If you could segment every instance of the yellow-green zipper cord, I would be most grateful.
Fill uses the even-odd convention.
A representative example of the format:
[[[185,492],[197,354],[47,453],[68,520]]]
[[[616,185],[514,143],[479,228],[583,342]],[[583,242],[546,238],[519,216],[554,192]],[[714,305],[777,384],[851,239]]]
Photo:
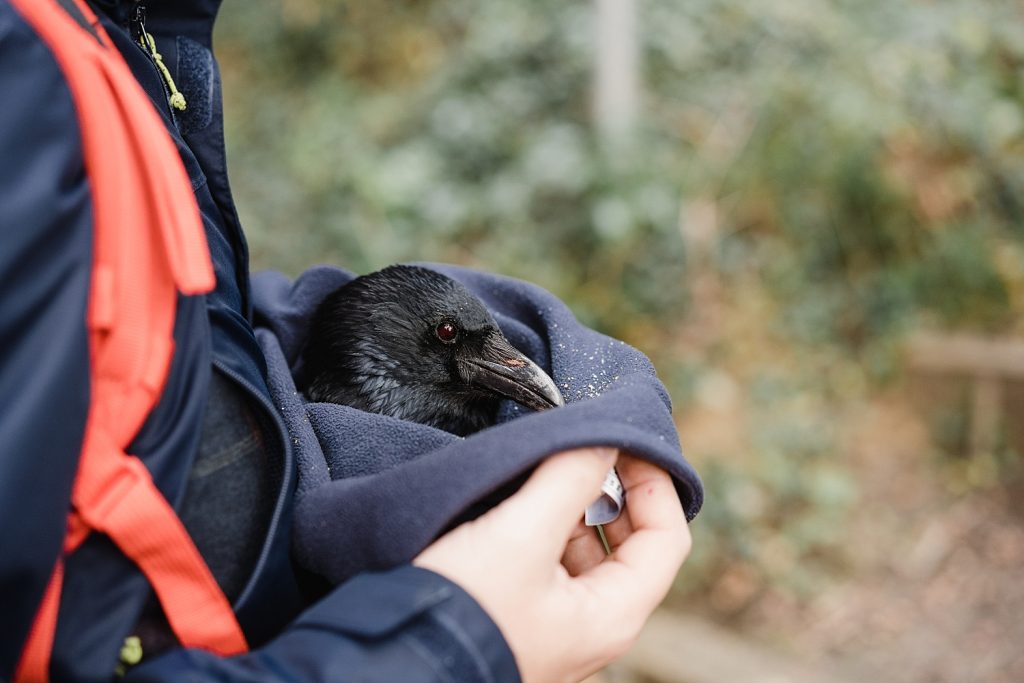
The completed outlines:
[[[186,101],[182,93],[178,90],[168,69],[164,63],[161,56],[157,51],[155,41],[152,34],[144,31],[139,37],[139,41],[142,46],[149,51],[162,75],[171,93],[169,100],[171,106],[179,111],[185,111],[187,106]]]
[[[119,654],[119,660],[114,672],[116,678],[123,678],[128,668],[139,664],[143,657],[143,650],[140,638],[133,635],[126,637]]]

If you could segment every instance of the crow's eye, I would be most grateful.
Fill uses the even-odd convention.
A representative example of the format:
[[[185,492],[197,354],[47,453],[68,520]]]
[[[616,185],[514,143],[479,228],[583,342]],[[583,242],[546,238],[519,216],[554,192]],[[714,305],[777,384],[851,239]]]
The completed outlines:
[[[457,338],[459,331],[458,327],[454,324],[450,322],[443,322],[436,327],[435,334],[440,341],[447,344],[453,343]]]

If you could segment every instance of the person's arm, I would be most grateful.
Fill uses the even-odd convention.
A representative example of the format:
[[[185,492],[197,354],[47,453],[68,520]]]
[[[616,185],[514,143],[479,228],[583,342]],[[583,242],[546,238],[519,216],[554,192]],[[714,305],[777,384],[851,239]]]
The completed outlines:
[[[81,142],[70,92],[51,54],[6,3],[0,3],[0,89],[6,100],[0,111],[0,521],[0,606],[0,679],[9,681],[63,542],[71,487],[77,464],[89,401],[89,363],[85,313],[91,269],[92,209],[82,158]]]
[[[11,680],[64,539],[71,492],[89,405],[89,361],[86,319],[92,260],[92,208],[75,108],[63,74],[48,49],[8,4],[0,2],[0,88],[13,99],[0,108],[0,392],[0,590],[0,681]],[[196,680],[300,680],[338,678],[340,672],[359,672],[355,679],[444,681],[450,671],[462,681],[476,670],[492,672],[495,681],[515,679],[515,663],[497,628],[471,597],[448,580],[425,570],[408,567],[388,573],[361,576],[308,611],[273,643],[239,660],[219,659],[201,652],[182,650],[152,668],[154,677],[178,681],[184,672]],[[396,665],[408,678],[388,676]],[[142,670],[132,679],[149,676]]]
[[[690,547],[690,538],[679,500],[668,474],[641,461],[623,456],[617,464],[629,497],[628,513],[606,528],[614,553],[607,558],[593,530],[580,527],[581,510],[598,495],[600,484],[616,453],[586,448],[553,456],[543,463],[519,492],[475,521],[460,526],[427,548],[410,567],[355,577],[300,617],[286,632],[258,651],[228,659],[195,650],[179,650],[133,670],[125,681],[319,681],[342,680],[393,681],[517,681],[519,674],[527,683],[576,682],[624,653],[665,593]]]
[[[621,573],[624,592],[646,598],[626,603],[612,598],[607,616],[620,625],[597,638],[564,640],[565,633],[586,633],[601,596],[581,589],[590,581],[602,591],[618,581],[600,572],[623,564],[617,561],[590,568],[591,561],[571,557],[579,548],[593,549],[590,536],[567,541],[580,512],[595,495],[608,462],[586,454],[554,458],[540,468],[526,488],[487,515],[452,532],[426,550],[416,566],[360,576],[344,584],[307,611],[272,642],[246,655],[225,659],[201,651],[180,649],[130,670],[125,680],[286,681],[290,680],[515,681],[518,665],[529,681],[561,680],[618,652],[664,589],[638,585],[677,567],[684,550],[647,557],[639,543],[625,542],[641,560],[639,568]],[[0,679],[10,679],[61,545],[88,404],[88,344],[85,321],[91,263],[92,213],[73,103],[53,58],[7,5],[0,3],[0,84],[9,98],[0,112],[0,281],[3,293],[0,309],[0,519],[18,521],[0,525],[0,600],[6,612],[0,623]],[[567,566],[587,581],[551,582],[544,578],[567,576],[558,559],[568,544]],[[683,533],[672,539],[678,546],[688,539],[674,492],[670,493]],[[548,638],[524,637],[523,624]]]

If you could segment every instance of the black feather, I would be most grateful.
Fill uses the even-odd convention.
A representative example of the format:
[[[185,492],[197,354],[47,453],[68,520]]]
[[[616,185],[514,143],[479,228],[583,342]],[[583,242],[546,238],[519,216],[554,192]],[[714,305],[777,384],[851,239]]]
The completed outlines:
[[[537,380],[543,387],[525,381],[512,387],[517,391],[530,386],[528,400],[543,408],[561,401],[550,396],[554,386],[548,377],[508,343],[484,305],[461,284],[435,271],[415,266],[397,265],[355,279],[326,297],[313,317],[304,356],[307,399],[337,403],[430,425],[464,436],[493,424],[500,400],[505,391],[512,373],[533,369],[543,377]],[[452,340],[442,338],[450,329],[439,330],[440,325],[453,325],[457,335]],[[479,379],[487,373],[487,387]],[[490,365],[499,371],[488,374]]]

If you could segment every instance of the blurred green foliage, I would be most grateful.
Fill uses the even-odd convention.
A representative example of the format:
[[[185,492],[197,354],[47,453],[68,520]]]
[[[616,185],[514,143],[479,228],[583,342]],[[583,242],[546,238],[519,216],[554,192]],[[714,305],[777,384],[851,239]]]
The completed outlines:
[[[254,265],[295,273],[315,262],[335,262],[363,272],[405,259],[454,261],[534,280],[566,299],[586,322],[637,345],[654,358],[681,410],[701,401],[698,389],[723,372],[738,388],[730,405],[745,439],[730,452],[691,453],[708,481],[708,499],[693,586],[740,557],[769,582],[783,576],[805,590],[842,556],[841,529],[857,502],[856,478],[837,450],[833,416],[895,370],[899,335],[919,325],[1021,333],[1024,308],[1024,162],[1024,19],[1019,3],[970,1],[794,0],[783,2],[724,0],[646,0],[639,4],[644,88],[639,127],[629,145],[611,150],[595,137],[590,116],[594,4],[548,0],[388,0],[371,4],[336,0],[226,1],[215,38],[224,74],[229,158],[240,211],[251,241]],[[694,283],[713,282],[710,298]]]

